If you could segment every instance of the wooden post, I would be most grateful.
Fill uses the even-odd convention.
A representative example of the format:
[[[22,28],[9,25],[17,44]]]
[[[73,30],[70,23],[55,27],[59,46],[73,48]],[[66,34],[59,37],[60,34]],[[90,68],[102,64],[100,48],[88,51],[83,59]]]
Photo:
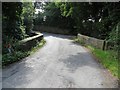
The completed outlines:
[[[102,50],[105,50],[106,48],[106,41],[104,39],[103,44]]]

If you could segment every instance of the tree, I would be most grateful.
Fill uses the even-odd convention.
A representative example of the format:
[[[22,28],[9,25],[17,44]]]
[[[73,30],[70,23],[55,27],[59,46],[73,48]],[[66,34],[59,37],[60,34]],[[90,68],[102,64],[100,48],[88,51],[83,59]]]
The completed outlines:
[[[71,34],[72,32],[73,27],[74,23],[74,20],[70,17],[66,17],[61,14],[61,11],[59,6],[57,4],[59,3],[51,2],[53,3],[47,2],[46,2],[43,7],[44,11],[42,14],[41,11],[38,15],[38,16],[39,17],[34,20],[41,23],[44,25],[57,27],[66,29],[70,29]],[[43,21],[43,18],[46,17],[45,21]],[[40,22],[40,18],[41,20],[44,22]]]
[[[3,2],[2,5],[2,19],[3,33],[4,38],[5,37],[9,36],[8,37],[16,39],[20,39],[24,38],[24,28],[22,26],[22,21],[21,17],[22,9],[22,3],[20,2],[14,3],[16,2]]]
[[[20,40],[24,38],[25,34],[25,29],[24,29],[21,17],[22,11],[22,3],[20,2],[3,2],[2,5],[2,38],[3,36],[2,41],[2,45],[3,43],[2,47],[3,51],[2,49],[2,53],[6,53],[6,51],[7,45],[11,44],[11,45],[18,40]]]
[[[67,2],[65,3],[60,3],[59,6],[63,16],[69,17],[69,16],[75,20],[75,26],[73,26],[77,29],[77,33],[78,31],[79,33],[91,36],[98,38],[105,39],[109,36],[109,34],[112,30],[113,27],[119,22],[120,18],[120,7],[119,3],[106,3],[90,2],[91,3],[86,2],[82,3],[84,2],[77,3]]]
[[[33,24],[34,14],[35,10],[34,7],[34,3],[30,2],[23,2],[23,11],[22,9],[23,13],[22,11],[22,16],[24,23],[26,34],[30,35],[30,34],[32,30],[34,25]]]
[[[46,7],[44,8],[43,8],[45,12],[44,12],[43,16],[46,16],[46,21],[42,24],[46,25],[58,27],[62,28],[66,28],[71,29],[71,33],[76,32],[74,33],[79,33],[90,36],[95,37],[101,39],[108,39],[109,37],[109,35],[114,27],[119,23],[120,19],[120,3],[114,2],[116,3],[106,2],[100,2],[102,3],[96,2],[51,2],[53,3],[47,2],[44,6]],[[40,16],[42,16],[41,14]]]

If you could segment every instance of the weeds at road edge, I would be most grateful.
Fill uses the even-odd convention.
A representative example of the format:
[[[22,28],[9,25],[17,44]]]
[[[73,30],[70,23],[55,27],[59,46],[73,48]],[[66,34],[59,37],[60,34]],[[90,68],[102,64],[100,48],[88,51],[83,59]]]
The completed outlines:
[[[93,55],[94,55],[98,58],[99,62],[112,73],[112,75],[117,77],[120,78],[120,75],[118,73],[118,60],[116,54],[116,52],[112,50],[108,50],[104,51],[100,49],[98,49],[94,47],[87,45],[80,40],[81,39],[75,38],[73,40],[78,43],[88,48],[88,50],[89,48]]]
[[[7,54],[2,55],[2,66],[4,67],[10,64],[18,61],[32,54],[42,47],[43,47],[46,42],[43,38],[37,45],[30,50],[25,52],[20,51],[16,51],[12,54],[9,53]]]

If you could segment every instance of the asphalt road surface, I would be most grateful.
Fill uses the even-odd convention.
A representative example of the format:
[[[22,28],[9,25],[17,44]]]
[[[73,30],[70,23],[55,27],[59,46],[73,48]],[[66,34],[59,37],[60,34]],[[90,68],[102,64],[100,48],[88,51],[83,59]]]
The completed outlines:
[[[53,34],[45,33],[44,35],[47,42],[46,43],[44,47],[38,50],[38,51],[26,58],[3,69],[3,73],[2,80],[3,80],[2,84],[3,88],[112,88],[116,87],[116,79],[113,78],[110,73],[99,64],[89,52],[89,51],[80,45],[75,44],[72,40],[68,39],[72,36],[61,35],[57,34]]]

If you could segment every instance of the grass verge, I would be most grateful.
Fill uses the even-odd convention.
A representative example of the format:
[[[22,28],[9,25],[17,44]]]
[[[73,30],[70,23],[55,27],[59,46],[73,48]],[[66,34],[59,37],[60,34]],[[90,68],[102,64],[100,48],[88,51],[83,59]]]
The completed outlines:
[[[15,51],[14,53],[10,54],[10,53],[2,55],[2,65],[3,67],[15,62],[16,62],[32,54],[38,50],[39,48],[43,47],[43,45],[47,42],[43,39],[42,38],[41,42],[40,42],[34,47],[30,50],[25,52],[19,51]]]
[[[98,59],[101,64],[111,72],[114,76],[118,77],[118,58],[117,60],[115,52],[111,50],[107,51],[104,51],[100,49],[95,48],[91,46],[87,46],[87,48],[88,48],[92,51],[93,55],[95,55]]]
[[[104,51],[100,49],[98,49],[94,47],[87,45],[81,41],[79,41],[81,40],[77,38],[75,39],[74,40],[74,41],[82,45],[83,45],[89,49],[90,49],[90,51],[94,54],[92,55],[96,56],[99,62],[112,73],[112,75],[117,77],[120,78],[120,75],[118,73],[118,62],[117,55],[115,51],[111,50]]]

